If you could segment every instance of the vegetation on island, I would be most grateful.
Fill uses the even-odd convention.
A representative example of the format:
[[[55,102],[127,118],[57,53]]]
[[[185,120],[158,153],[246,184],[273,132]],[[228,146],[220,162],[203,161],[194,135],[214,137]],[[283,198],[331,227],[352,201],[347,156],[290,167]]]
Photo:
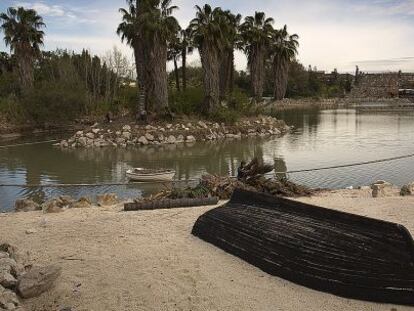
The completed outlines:
[[[150,115],[157,118],[172,117],[176,114],[198,115],[222,121],[232,121],[242,114],[253,114],[257,113],[266,96],[279,101],[286,96],[293,97],[342,96],[351,83],[336,73],[337,79],[328,82],[320,79],[316,70],[306,70],[296,59],[299,35],[289,33],[286,25],[281,29],[274,28],[274,19],[260,12],[245,17],[207,4],[195,7],[195,18],[185,27],[180,26],[174,15],[178,7],[173,5],[171,0],[127,0],[127,7],[119,9],[122,19],[116,31],[122,41],[131,46],[134,58],[133,64],[116,48],[102,56],[93,55],[88,51],[77,52],[65,50],[42,51],[45,23],[35,10],[19,7],[10,9],[0,15],[0,25],[6,45],[10,48],[10,53],[0,52],[0,114],[15,122],[32,122],[39,123],[71,121],[82,116],[101,116],[109,112],[115,115],[133,114],[137,118],[146,118]],[[247,56],[248,66],[247,71],[236,71],[235,66],[235,50],[241,51]],[[188,66],[188,57],[196,50],[200,53],[201,67]],[[168,60],[174,63],[174,70],[170,73],[166,71]]]

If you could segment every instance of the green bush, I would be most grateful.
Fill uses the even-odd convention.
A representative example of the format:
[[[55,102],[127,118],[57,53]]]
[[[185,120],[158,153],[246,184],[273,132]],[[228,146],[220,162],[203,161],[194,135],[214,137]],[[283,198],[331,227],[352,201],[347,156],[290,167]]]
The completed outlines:
[[[241,116],[240,112],[235,110],[224,107],[219,107],[216,112],[211,115],[210,117],[213,121],[226,123],[227,124],[232,124],[238,121]]]
[[[200,87],[193,87],[191,88],[187,88],[186,91],[179,92],[175,90],[170,92],[169,99],[170,107],[173,112],[177,114],[182,114],[189,115],[200,114],[200,108],[202,104],[204,97],[203,89]]]
[[[74,119],[79,116],[84,112],[88,102],[88,97],[87,92],[83,86],[80,83],[62,80],[58,82],[46,82],[32,89],[25,92],[22,97],[22,104],[24,109],[34,122],[41,124],[52,120],[57,122],[62,121],[69,121]]]

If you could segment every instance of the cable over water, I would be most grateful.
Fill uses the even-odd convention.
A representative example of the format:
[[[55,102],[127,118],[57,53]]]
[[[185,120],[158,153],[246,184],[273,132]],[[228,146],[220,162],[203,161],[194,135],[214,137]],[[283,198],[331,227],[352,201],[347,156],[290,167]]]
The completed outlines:
[[[48,188],[81,187],[89,187],[122,186],[127,186],[143,184],[153,184],[157,183],[162,184],[171,184],[182,183],[195,182],[200,180],[200,178],[196,178],[192,179],[178,180],[173,180],[169,182],[162,181],[162,182],[153,181],[147,182],[124,182],[102,183],[92,183],[88,184],[84,183],[60,184],[0,184],[0,187],[19,187],[32,188],[39,187],[44,188]],[[296,170],[280,172],[272,172],[272,174],[290,174],[311,172],[318,171],[351,167],[373,164],[394,161],[414,157],[414,153],[405,155],[388,158],[369,161],[353,163],[341,165],[308,169]],[[237,178],[237,176],[230,176],[230,178]]]
[[[31,145],[42,144],[49,143],[53,143],[61,141],[56,139],[55,140],[51,140],[35,142],[30,142],[17,144],[5,145],[0,145],[0,149],[4,149],[13,147],[17,147]]]

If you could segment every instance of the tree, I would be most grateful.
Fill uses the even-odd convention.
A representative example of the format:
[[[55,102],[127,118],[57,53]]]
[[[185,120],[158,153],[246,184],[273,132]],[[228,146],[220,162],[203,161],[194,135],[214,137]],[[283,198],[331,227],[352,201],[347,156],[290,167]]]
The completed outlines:
[[[174,40],[169,43],[167,54],[167,60],[169,61],[173,61],[174,67],[174,72],[176,88],[179,93],[180,91],[180,82],[178,68],[178,60],[182,52],[180,38],[177,36]]]
[[[43,44],[44,33],[41,29],[46,26],[44,25],[42,17],[37,14],[35,10],[29,9],[27,10],[22,7],[16,8],[10,7],[7,11],[7,13],[0,14],[0,19],[2,23],[1,28],[5,34],[4,39],[6,46],[9,46],[11,51],[16,57],[18,66],[18,70],[21,86],[24,89],[32,87],[34,79],[33,72],[33,63],[36,57],[40,56],[40,48]]]
[[[267,53],[273,29],[272,23],[275,21],[271,18],[266,18],[265,12],[255,12],[255,16],[247,16],[240,28],[243,41],[244,49],[248,59],[248,64],[252,82],[253,100],[254,103],[261,102],[263,94],[263,87],[265,72],[265,64],[267,57]]]
[[[235,15],[228,11],[223,12],[225,18],[227,19],[227,27],[224,28],[226,38],[224,47],[221,51],[220,60],[220,98],[223,99],[226,97],[227,92],[232,93],[234,86],[234,73],[235,69],[234,60],[234,49],[241,47],[240,36],[240,24],[242,17],[240,14]]]
[[[186,28],[181,30],[180,35],[181,56],[182,62],[182,76],[183,90],[185,91],[187,87],[187,55],[192,53],[193,51],[193,45],[191,39],[190,29]]]
[[[295,34],[291,35],[290,36],[287,30],[286,24],[282,29],[274,31],[272,36],[271,51],[273,59],[274,88],[274,100],[280,100],[284,98],[286,94],[288,79],[289,65],[294,59],[297,53],[297,49],[299,45],[298,40],[299,36]]]
[[[219,105],[219,97],[220,93],[219,82],[219,59],[220,53],[225,43],[225,38],[223,30],[226,25],[221,8],[217,7],[213,9],[206,3],[203,8],[197,5],[196,8],[196,17],[190,23],[191,35],[199,51],[203,70],[203,75],[204,93],[205,97],[202,112],[207,114],[211,114],[215,112]]]
[[[120,8],[119,11],[122,15],[122,20],[117,29],[117,34],[121,36],[121,40],[131,46],[134,52],[134,56],[136,72],[138,96],[138,105],[137,109],[139,115],[143,115],[145,112],[147,89],[147,80],[145,67],[147,62],[145,58],[145,52],[146,46],[140,30],[139,21],[139,17],[142,12],[142,2],[138,0],[127,0],[128,9]]]
[[[166,112],[168,109],[168,90],[166,64],[167,62],[167,51],[168,43],[175,40],[177,32],[181,29],[178,22],[171,14],[179,7],[171,5],[172,0],[143,0],[143,13],[138,16],[138,28],[142,35],[142,38],[147,42],[148,48],[148,65],[147,69],[149,98],[148,107],[158,113]]]

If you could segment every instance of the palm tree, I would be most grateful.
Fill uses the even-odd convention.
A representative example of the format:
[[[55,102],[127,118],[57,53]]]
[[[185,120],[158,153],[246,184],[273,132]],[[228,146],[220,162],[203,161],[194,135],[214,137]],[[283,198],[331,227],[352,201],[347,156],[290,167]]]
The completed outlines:
[[[178,22],[172,15],[174,11],[179,8],[171,5],[172,0],[143,0],[143,12],[139,15],[138,20],[139,29],[142,35],[143,40],[148,44],[148,68],[147,66],[149,100],[148,107],[153,108],[156,113],[166,112],[168,109],[168,89],[166,65],[167,61],[167,48],[169,43],[175,40],[177,32],[181,29]]]
[[[290,62],[293,61],[297,53],[297,49],[299,45],[298,40],[299,38],[297,34],[289,35],[287,29],[286,24],[282,29],[273,31],[271,51],[273,55],[273,63],[274,85],[274,100],[280,100],[284,98],[286,93],[288,80],[288,76],[289,66]]]
[[[249,68],[251,76],[253,96],[253,102],[256,103],[262,101],[265,70],[265,65],[270,38],[273,31],[273,25],[274,20],[266,17],[264,12],[255,12],[255,16],[246,16],[244,23],[240,26],[242,36],[244,43],[244,50],[247,55]]]
[[[177,33],[177,37],[169,43],[168,47],[167,56],[167,60],[169,61],[173,61],[174,67],[174,71],[176,87],[177,91],[180,92],[180,82],[178,68],[178,60],[181,55],[182,51],[181,43],[180,38]]]
[[[0,14],[0,19],[2,23],[1,28],[5,34],[4,39],[6,46],[9,46],[11,51],[15,56],[17,60],[20,82],[23,89],[32,87],[34,78],[33,75],[33,63],[36,57],[40,56],[40,48],[43,44],[44,33],[41,29],[46,26],[44,25],[42,17],[37,14],[35,10],[29,9],[27,10],[22,7],[16,8],[11,7],[7,11],[7,13]]]
[[[228,11],[223,12],[225,18],[227,19],[227,26],[225,29],[226,44],[222,50],[220,58],[220,98],[223,99],[226,97],[227,92],[232,93],[234,86],[234,72],[235,68],[234,63],[234,50],[240,47],[240,24],[242,16],[239,14],[235,15]]]
[[[193,51],[193,45],[191,39],[190,29],[188,28],[186,29],[182,29],[180,33],[181,58],[182,60],[182,77],[183,91],[185,91],[187,86],[187,76],[186,71],[187,55],[192,53]]]
[[[204,104],[201,111],[207,114],[213,114],[219,105],[219,97],[220,93],[219,82],[219,60],[220,52],[225,44],[226,40],[223,29],[224,29],[226,25],[221,8],[216,7],[213,10],[210,5],[205,4],[203,8],[196,6],[196,17],[190,23],[191,34],[194,41],[198,48],[200,54],[203,71],[204,95],[205,95]]]
[[[142,1],[136,0],[127,0],[128,9],[120,8],[119,10],[122,15],[122,21],[117,28],[117,32],[123,42],[126,41],[133,49],[135,62],[137,83],[138,95],[138,113],[141,117],[145,113],[146,91],[146,85],[145,66],[146,62],[144,53],[146,48],[139,26],[139,22],[138,18],[142,11]]]

